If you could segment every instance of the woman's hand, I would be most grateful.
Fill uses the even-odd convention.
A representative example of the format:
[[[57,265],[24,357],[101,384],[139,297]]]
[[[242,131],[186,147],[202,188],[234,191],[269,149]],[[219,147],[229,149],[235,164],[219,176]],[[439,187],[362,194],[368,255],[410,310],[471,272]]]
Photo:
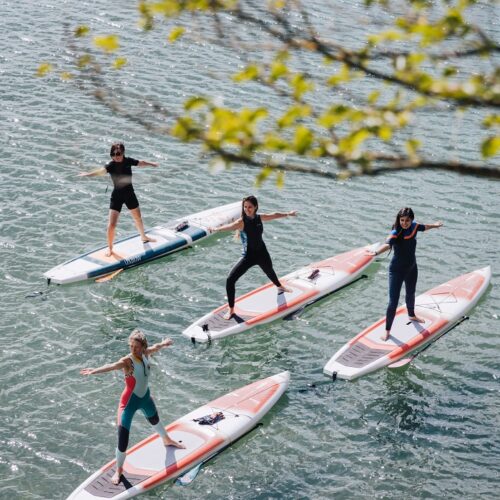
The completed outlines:
[[[162,347],[167,347],[171,345],[173,345],[173,340],[169,338],[165,338],[161,343]]]
[[[293,210],[289,212],[288,211],[287,216],[295,216],[297,215],[297,211],[295,210]]]
[[[89,368],[85,368],[81,370],[80,369],[80,374],[83,375],[92,375],[94,370],[95,369]]]

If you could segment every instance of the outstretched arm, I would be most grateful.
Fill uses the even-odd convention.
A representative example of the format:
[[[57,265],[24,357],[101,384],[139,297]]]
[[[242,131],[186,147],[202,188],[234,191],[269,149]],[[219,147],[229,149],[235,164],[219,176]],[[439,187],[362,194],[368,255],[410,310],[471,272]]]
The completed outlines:
[[[212,232],[228,231],[237,230],[242,230],[244,226],[242,218],[239,218],[239,219],[232,223],[221,226],[214,228],[209,228],[209,231]]]
[[[162,349],[167,347],[173,344],[173,341],[169,338],[167,338],[162,341],[153,345],[146,350],[146,355],[149,356],[161,350]]]
[[[138,165],[140,167],[149,166],[158,167],[159,164],[156,162],[152,162],[141,160],[139,160]]]
[[[284,212],[276,212],[268,214],[261,214],[260,216],[262,221],[270,221],[291,216],[295,216],[297,215],[297,211],[293,210],[294,211]]]
[[[386,243],[382,245],[375,251],[376,250],[367,250],[367,253],[370,255],[375,256],[379,255],[384,252],[390,249],[390,245]]]
[[[127,367],[131,360],[127,357],[125,357],[114,363],[110,363],[102,366],[98,368],[85,368],[79,371],[81,375],[91,375],[103,373],[122,369]]]
[[[438,221],[432,224],[424,224],[425,228],[425,230],[427,230],[435,228],[439,228],[443,226],[443,222],[442,221]]]
[[[89,172],[81,172],[77,175],[80,177],[88,177],[101,176],[106,174],[107,172],[106,168],[104,167],[100,167],[102,168],[99,168]]]

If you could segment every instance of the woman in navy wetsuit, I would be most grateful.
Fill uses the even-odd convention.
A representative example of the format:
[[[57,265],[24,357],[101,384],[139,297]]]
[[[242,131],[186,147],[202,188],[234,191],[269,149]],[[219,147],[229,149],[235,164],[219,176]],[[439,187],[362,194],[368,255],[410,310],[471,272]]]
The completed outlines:
[[[110,155],[112,160],[103,167],[87,173],[80,173],[79,176],[86,177],[100,176],[110,173],[114,187],[110,201],[109,219],[107,231],[107,235],[108,249],[105,255],[110,256],[113,254],[113,245],[116,227],[123,204],[125,204],[130,211],[143,242],[144,243],[156,241],[145,234],[139,203],[135,194],[132,182],[132,166],[150,166],[157,167],[158,163],[139,160],[124,156],[125,150],[124,143],[118,142],[111,145]]]
[[[227,279],[226,287],[229,309],[224,318],[229,320],[234,314],[235,290],[235,285],[238,279],[252,267],[258,265],[268,277],[278,288],[280,293],[292,291],[282,286],[273,268],[271,258],[262,237],[263,231],[263,226],[262,222],[296,215],[297,211],[292,211],[284,213],[278,212],[267,214],[257,214],[258,206],[258,202],[255,196],[248,196],[243,199],[242,204],[242,216],[236,222],[211,230],[215,232],[220,231],[224,231],[239,230],[243,246],[243,256],[236,264],[231,271]]]
[[[390,249],[395,249],[389,268],[389,302],[386,314],[386,330],[385,335],[381,337],[384,341],[388,340],[398,304],[402,286],[404,282],[406,293],[405,298],[409,319],[418,322],[424,322],[415,315],[415,294],[418,275],[418,269],[415,255],[417,242],[416,238],[417,232],[442,227],[443,223],[439,221],[432,224],[421,224],[414,221],[414,211],[407,207],[399,211],[391,232],[385,243],[375,252],[369,252],[373,255],[378,255]]]
[[[156,431],[161,437],[165,446],[172,446],[185,449],[184,445],[173,440],[168,436],[159,418],[155,404],[150,394],[148,383],[150,368],[149,356],[168,346],[172,345],[172,340],[167,338],[161,342],[149,347],[144,333],[136,328],[129,337],[130,354],[122,358],[117,362],[104,365],[98,368],[86,368],[79,371],[83,375],[92,375],[117,370],[123,370],[125,378],[125,388],[121,396],[117,415],[118,437],[118,443],[116,451],[116,471],[111,481],[116,485],[120,482],[128,445],[130,428],[135,412],[140,409]]]

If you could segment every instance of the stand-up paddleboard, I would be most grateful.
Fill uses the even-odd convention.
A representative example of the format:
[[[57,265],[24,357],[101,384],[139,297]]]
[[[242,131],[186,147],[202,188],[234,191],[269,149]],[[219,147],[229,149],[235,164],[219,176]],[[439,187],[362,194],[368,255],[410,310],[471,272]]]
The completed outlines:
[[[174,220],[146,231],[147,235],[155,239],[155,242],[144,243],[138,234],[115,242],[112,256],[105,256],[107,246],[101,247],[57,266],[48,271],[44,275],[49,283],[66,284],[83,280],[102,277],[126,268],[134,267],[190,246],[195,241],[202,240],[210,235],[209,228],[216,228],[234,221],[241,216],[241,201],[207,210]]]
[[[467,312],[474,307],[488,286],[491,276],[491,270],[489,266],[458,277],[434,288],[417,297],[415,305],[415,314],[426,322],[420,323],[409,320],[406,305],[398,308],[388,341],[380,340],[385,333],[385,316],[363,331],[338,351],[328,362],[323,369],[325,375],[351,380],[392,364],[412,352],[417,352],[459,323]]]
[[[232,318],[228,320],[224,318],[229,306],[225,304],[199,319],[183,331],[183,335],[195,342],[207,342],[245,331],[256,325],[260,325],[291,314],[295,311],[308,305],[339,289],[355,280],[375,258],[366,252],[379,247],[379,243],[356,249],[307,266],[279,279],[282,284],[293,291],[289,293],[281,293],[271,282],[235,299],[235,313]]]
[[[111,461],[87,479],[69,496],[67,500],[124,499],[134,497],[178,476],[211,457],[254,428],[279,399],[289,386],[290,373],[287,371],[245,386],[202,406],[174,422],[166,427],[169,436],[185,445],[187,449],[180,449],[170,446],[166,448],[157,433],[129,448],[124,465],[124,472],[118,485],[111,484],[111,479],[116,469],[116,460]]]

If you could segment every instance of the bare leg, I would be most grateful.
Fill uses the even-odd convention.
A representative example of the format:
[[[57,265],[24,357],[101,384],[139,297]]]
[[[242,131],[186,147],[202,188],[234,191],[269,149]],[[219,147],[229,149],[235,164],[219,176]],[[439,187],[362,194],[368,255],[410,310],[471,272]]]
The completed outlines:
[[[108,249],[105,254],[105,255],[109,257],[113,254],[113,245],[116,227],[120,213],[121,212],[111,209],[109,211],[109,218],[107,230],[107,235]]]
[[[230,320],[234,314],[234,308],[231,308],[231,306],[225,314],[224,313],[223,319],[228,320]]]
[[[118,485],[120,481],[121,476],[123,472],[123,467],[119,467],[116,471],[112,478],[111,477],[111,482],[116,485]]]
[[[425,320],[416,316],[409,316],[409,318],[412,322],[413,321],[420,323],[425,323]]]
[[[144,227],[141,214],[140,207],[138,207],[129,211],[134,219],[135,224],[140,234],[141,238],[144,243],[149,242],[155,242],[156,240],[150,237],[149,237],[145,234]]]
[[[176,441],[171,439],[167,434],[163,439],[164,445],[167,446],[173,446],[180,449],[185,449],[186,447],[185,445]]]

